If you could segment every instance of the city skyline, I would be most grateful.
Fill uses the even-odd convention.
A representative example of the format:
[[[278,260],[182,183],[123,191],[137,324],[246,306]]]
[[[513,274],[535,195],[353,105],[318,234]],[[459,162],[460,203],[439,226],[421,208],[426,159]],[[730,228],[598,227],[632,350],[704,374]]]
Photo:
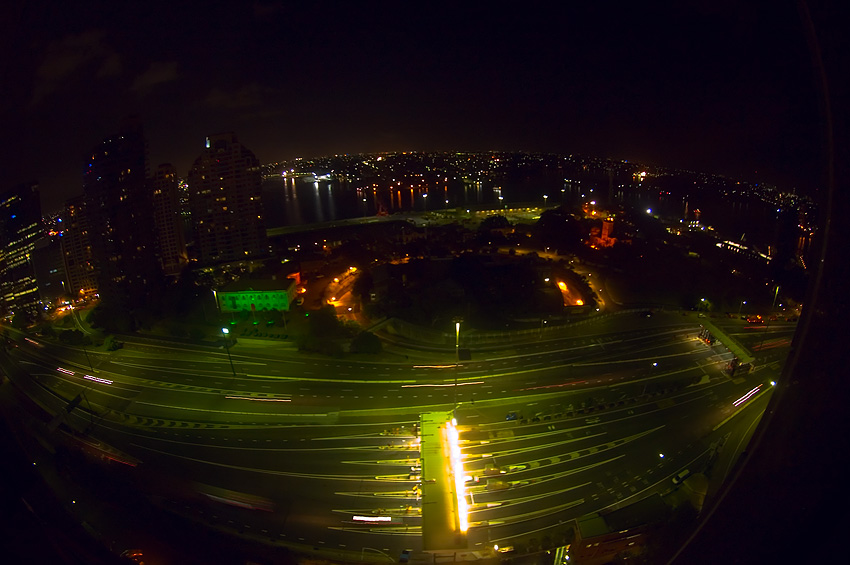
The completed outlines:
[[[50,11],[30,25],[35,16],[23,7],[9,19],[22,31],[10,34],[12,59],[2,71],[13,87],[2,111],[7,128],[3,157],[10,183],[38,180],[46,211],[58,209],[66,199],[79,193],[86,148],[96,145],[127,115],[139,115],[149,140],[151,166],[170,162],[183,177],[208,135],[234,130],[263,164],[301,156],[399,151],[496,150],[586,154],[724,174],[813,193],[822,183],[818,92],[801,20],[792,8],[763,14],[751,6],[681,6],[647,14],[628,8],[613,14],[594,8],[535,9],[522,12],[479,11],[463,6],[453,10],[397,8],[367,12],[363,7],[326,5],[298,7],[266,3],[243,8],[157,7]]]
[[[831,2],[684,1],[653,5],[507,5],[252,1],[248,4],[180,3],[53,5],[37,2],[9,7],[0,33],[4,182],[0,187],[0,313],[4,317],[0,370],[5,553],[12,562],[159,563],[443,563],[589,565],[623,560],[647,563],[828,562],[841,552],[842,467],[833,439],[845,429],[847,382],[842,377],[848,241],[847,130],[842,20]]]

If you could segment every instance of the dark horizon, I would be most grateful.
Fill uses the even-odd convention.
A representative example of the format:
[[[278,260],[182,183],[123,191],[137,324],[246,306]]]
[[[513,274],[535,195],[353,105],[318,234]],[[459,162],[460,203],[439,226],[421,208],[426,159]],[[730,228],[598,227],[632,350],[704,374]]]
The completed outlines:
[[[713,173],[812,193],[822,186],[821,120],[815,73],[800,17],[790,3],[765,14],[753,5],[671,5],[653,14],[637,8],[540,8],[517,11],[478,10],[472,7],[430,8],[338,5],[290,6],[269,2],[241,8],[200,5],[125,7],[119,11],[107,3],[84,12],[67,6],[41,11],[28,5],[10,14],[4,83],[11,84],[2,112],[6,129],[2,159],[10,185],[35,178],[40,183],[45,210],[52,210],[82,190],[82,170],[88,151],[116,131],[124,116],[139,115],[148,138],[151,167],[170,161],[184,177],[208,135],[230,130],[265,163],[297,157],[403,151],[518,151],[589,155]]]

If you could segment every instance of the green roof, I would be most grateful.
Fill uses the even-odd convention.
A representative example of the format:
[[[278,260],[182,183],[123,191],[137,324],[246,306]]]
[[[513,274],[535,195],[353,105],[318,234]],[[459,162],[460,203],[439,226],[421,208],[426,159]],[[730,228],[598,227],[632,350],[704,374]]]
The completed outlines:
[[[227,293],[249,291],[265,292],[274,291],[279,291],[284,292],[288,290],[296,284],[295,279],[280,277],[274,279],[256,279],[244,278],[228,283],[217,291],[221,293]]]

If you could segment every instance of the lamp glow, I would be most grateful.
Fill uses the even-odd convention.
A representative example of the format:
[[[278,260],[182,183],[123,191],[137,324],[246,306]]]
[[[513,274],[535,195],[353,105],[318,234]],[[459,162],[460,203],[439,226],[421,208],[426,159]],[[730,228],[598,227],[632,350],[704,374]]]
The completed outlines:
[[[448,443],[451,467],[455,487],[458,528],[462,533],[468,531],[468,504],[466,500],[464,474],[459,445],[459,435],[456,426],[456,420],[453,420],[446,423],[446,438]]]

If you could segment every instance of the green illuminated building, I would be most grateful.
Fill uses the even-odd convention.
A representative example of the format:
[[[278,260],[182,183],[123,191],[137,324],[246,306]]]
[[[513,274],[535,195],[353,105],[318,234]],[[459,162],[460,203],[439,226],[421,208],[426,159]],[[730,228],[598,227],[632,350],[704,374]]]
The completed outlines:
[[[216,297],[220,311],[224,313],[237,312],[268,311],[289,311],[296,292],[296,281],[291,278],[275,278],[268,279],[253,279],[233,281],[216,292]]]

